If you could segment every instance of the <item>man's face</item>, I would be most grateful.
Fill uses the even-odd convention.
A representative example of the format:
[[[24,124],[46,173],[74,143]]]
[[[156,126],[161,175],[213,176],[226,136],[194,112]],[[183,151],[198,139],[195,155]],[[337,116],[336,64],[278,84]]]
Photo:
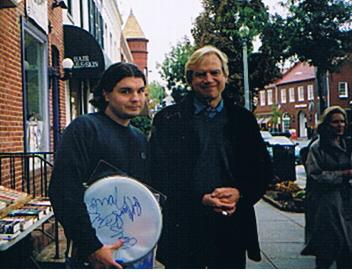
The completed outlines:
[[[210,54],[204,56],[202,60],[192,67],[191,67],[193,72],[191,85],[194,91],[204,98],[209,102],[211,106],[216,106],[221,99],[221,94],[224,90],[227,79],[223,72],[221,60],[219,58],[216,54]]]
[[[122,121],[124,125],[129,122],[130,119],[140,114],[144,106],[146,98],[145,97],[145,86],[144,82],[142,78],[132,77],[126,77],[117,83],[111,92],[104,92],[105,99],[108,104],[105,110],[106,114],[116,121]]]

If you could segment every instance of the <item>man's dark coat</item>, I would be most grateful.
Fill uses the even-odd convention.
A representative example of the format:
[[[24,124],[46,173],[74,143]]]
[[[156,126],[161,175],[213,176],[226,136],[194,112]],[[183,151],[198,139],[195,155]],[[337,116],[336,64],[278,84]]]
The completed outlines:
[[[253,206],[261,197],[272,180],[272,169],[269,155],[260,134],[256,120],[252,113],[224,98],[224,104],[228,118],[228,123],[225,127],[225,139],[231,142],[233,158],[229,158],[229,167],[233,176],[230,186],[238,188],[241,194],[241,198],[234,215],[230,217],[217,214],[208,207],[203,206],[198,194],[194,194],[191,184],[194,167],[200,152],[199,140],[192,126],[192,116],[194,112],[193,99],[193,92],[182,102],[166,108],[157,114],[154,119],[151,141],[152,186],[164,193],[168,198],[163,208],[163,233],[158,245],[158,259],[165,264],[183,263],[187,267],[187,261],[197,257],[205,251],[212,250],[229,250],[241,246],[245,248],[249,257],[254,260],[260,260],[260,254],[255,214]],[[222,248],[214,248],[220,242]]]

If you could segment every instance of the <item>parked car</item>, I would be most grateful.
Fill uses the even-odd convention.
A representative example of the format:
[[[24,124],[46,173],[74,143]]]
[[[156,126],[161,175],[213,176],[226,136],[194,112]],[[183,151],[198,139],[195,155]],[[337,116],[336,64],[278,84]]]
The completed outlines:
[[[296,180],[295,165],[295,149],[296,143],[284,136],[273,136],[266,141],[267,149],[270,155],[272,160],[274,173],[276,180],[281,181],[291,181]]]
[[[295,151],[295,155],[296,163],[298,164],[302,164],[302,153],[304,152],[308,152],[308,147],[309,141],[297,141],[296,144]]]
[[[291,138],[291,133],[288,131],[284,132],[278,131],[273,131],[271,132],[272,136],[283,136],[289,138]]]
[[[271,133],[268,131],[260,131],[262,137],[264,141],[264,142],[268,142],[269,139],[273,137]]]
[[[272,147],[276,145],[283,146],[290,146],[294,147],[296,145],[293,141],[288,138],[284,136],[272,136],[265,139],[263,138],[267,145],[267,148],[271,157],[273,157],[273,154]]]
[[[297,144],[288,138],[284,136],[272,136],[272,137],[268,139],[268,143],[271,145],[287,145],[291,146],[291,145],[295,146]]]

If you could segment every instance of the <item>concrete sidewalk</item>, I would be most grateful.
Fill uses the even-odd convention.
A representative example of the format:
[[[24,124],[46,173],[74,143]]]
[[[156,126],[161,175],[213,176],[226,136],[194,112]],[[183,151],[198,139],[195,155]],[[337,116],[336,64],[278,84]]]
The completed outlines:
[[[257,217],[259,237],[262,253],[262,260],[260,263],[247,260],[247,268],[252,269],[313,269],[315,266],[315,258],[310,256],[301,256],[300,253],[303,247],[304,241],[304,213],[294,213],[281,211],[262,200],[255,206]]]

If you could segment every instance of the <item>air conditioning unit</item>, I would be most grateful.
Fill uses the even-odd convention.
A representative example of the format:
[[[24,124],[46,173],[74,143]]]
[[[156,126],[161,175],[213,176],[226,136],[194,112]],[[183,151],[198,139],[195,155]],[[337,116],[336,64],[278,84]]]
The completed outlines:
[[[1,0],[0,3],[0,8],[10,8],[17,7],[18,5],[22,0]]]

